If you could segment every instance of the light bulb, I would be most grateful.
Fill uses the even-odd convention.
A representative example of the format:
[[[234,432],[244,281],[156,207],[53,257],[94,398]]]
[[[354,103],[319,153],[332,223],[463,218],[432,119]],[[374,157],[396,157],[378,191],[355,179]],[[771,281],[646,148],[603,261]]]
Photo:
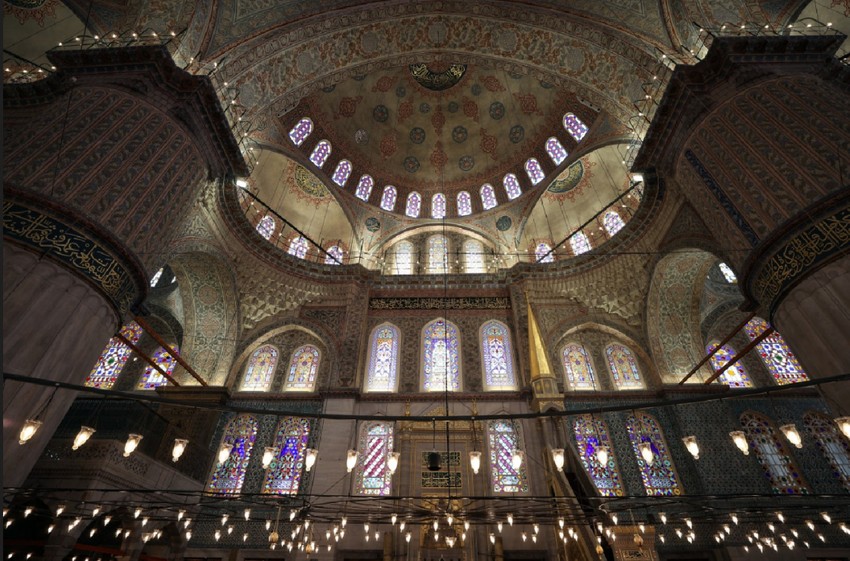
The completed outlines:
[[[138,434],[134,434],[130,433],[124,447],[123,457],[129,457],[132,453],[137,447],[143,436]]]
[[[226,513],[222,515],[221,521],[221,525],[224,526],[227,522],[229,518],[229,514],[226,514]]]
[[[732,522],[736,525],[738,525],[738,518],[735,512],[730,514]]]
[[[399,452],[389,452],[387,458],[387,466],[391,474],[395,473],[398,467],[399,462],[400,454]]]
[[[394,525],[396,524],[397,520],[397,514],[393,513],[391,516],[391,524]]]
[[[469,531],[470,527],[470,523],[467,519],[463,522],[463,526],[465,531]]]
[[[47,529],[47,533],[50,534],[55,528],[55,524],[50,524]],[[120,532],[120,527],[118,531]]]
[[[681,539],[683,535],[682,530],[677,528],[675,531],[677,537]]]
[[[403,520],[399,523],[399,530],[403,532],[406,526],[406,522],[407,521]]]
[[[474,474],[478,474],[480,469],[481,463],[481,457],[482,453],[479,451],[469,451],[469,459],[471,468]]]
[[[19,434],[19,444],[22,445],[31,439],[36,433],[43,423],[40,421],[31,419],[27,419],[23,425]]]
[[[790,443],[799,449],[802,448],[802,439],[795,425],[791,423],[779,427]]]
[[[691,519],[689,518],[684,518],[684,521],[688,528],[691,529],[693,528],[693,524]]]
[[[647,466],[651,466],[653,462],[654,458],[654,454],[650,442],[641,442],[638,446],[641,456],[647,465]]]
[[[617,525],[618,521],[618,518],[616,514],[611,514],[610,517],[614,525]]]
[[[221,531],[217,529],[214,533],[214,537],[216,541],[219,541],[221,537]]]
[[[290,512],[289,516],[289,520],[292,521],[294,520],[297,514],[297,511],[294,509],[293,508]],[[345,525],[345,518],[343,518],[343,528]]]
[[[142,518],[141,525],[142,526],[144,527],[148,522],[149,521],[149,517],[146,516]]]
[[[532,537],[532,541],[535,543],[537,543],[537,539],[538,539],[536,534],[533,534]]]
[[[308,448],[305,454],[305,471],[310,472],[316,462],[318,454],[318,449]]]
[[[276,451],[276,447],[265,447],[261,460],[263,469],[268,469],[274,458]]]
[[[639,531],[642,533],[646,532],[645,531],[645,524],[641,522],[641,523],[638,524]]]
[[[775,512],[776,516],[780,523],[784,523],[786,521],[782,512]]]
[[[187,446],[189,441],[186,439],[175,439],[172,451],[172,461],[177,462],[184,452]]]
[[[495,544],[495,535],[494,533],[490,533],[489,535],[489,539],[491,544]]]
[[[191,530],[187,530],[185,534],[186,535],[186,539],[187,541],[191,540],[192,534]]]
[[[521,538],[522,536],[522,541],[525,542],[527,541],[527,536],[526,532],[522,532]]]
[[[692,455],[694,459],[699,459],[699,447],[695,436],[687,436],[682,439],[688,452]]]
[[[251,510],[250,508],[245,508],[244,511],[244,517],[246,521],[250,520],[250,516]]]
[[[110,523],[112,519],[112,517],[108,515],[106,516],[105,516],[103,520],[104,526],[108,526]]]
[[[357,461],[357,451],[352,449],[347,450],[346,463],[346,468],[348,473],[351,473],[356,465]]]
[[[438,520],[435,519],[432,524],[432,526],[435,531],[438,530],[439,524]]]
[[[368,522],[366,524],[365,522],[363,526],[364,528],[364,533],[368,533],[369,531],[370,526]]]
[[[558,470],[563,470],[565,463],[565,456],[564,449],[558,448],[556,449],[552,449],[552,455],[553,461],[555,465]]]
[[[511,458],[511,462],[512,468],[516,471],[520,469],[523,463],[524,453],[520,450],[514,450]]]
[[[661,520],[662,524],[666,524],[667,522],[667,518],[666,513],[662,512],[659,512],[659,519]]]
[[[226,462],[230,456],[232,452],[233,448],[233,443],[222,443],[219,449],[218,454],[218,460],[221,465]]]
[[[138,507],[134,510],[134,518],[138,519],[142,512],[142,508]]]
[[[86,426],[81,426],[80,430],[75,437],[73,443],[72,450],[76,450],[86,443],[89,439],[96,431],[94,428]]]
[[[749,447],[744,431],[731,431],[729,434],[732,439],[734,443],[738,448],[744,455],[749,455]]]
[[[558,520],[558,525],[560,529],[563,529],[565,525],[565,521],[563,517],[559,517]]]
[[[228,536],[229,535],[231,535],[233,531],[234,527],[233,525],[229,525],[227,529]]]
[[[57,517],[61,515],[64,510],[66,509],[66,505],[64,504],[59,504],[56,511],[56,515]]]
[[[808,528],[812,531],[814,531],[815,526],[812,520],[806,520],[805,523]]]
[[[837,425],[843,434],[850,440],[850,416],[845,416],[841,417],[835,419],[834,421]]]
[[[499,533],[501,533],[503,529],[503,523],[502,521],[498,521],[497,524],[497,529]]]
[[[827,524],[831,524],[831,519],[830,515],[826,512],[821,512],[820,515],[827,523]]]
[[[408,544],[410,542],[411,538],[411,533],[409,532],[408,531],[405,535],[405,540]]]
[[[506,518],[509,525],[512,526],[513,526],[513,521],[514,521],[512,513],[508,513]]]
[[[179,521],[183,519],[185,515],[186,512],[185,509],[180,509],[178,512],[177,516],[177,520]]]
[[[453,524],[454,520],[454,518],[452,514],[450,513],[448,513],[446,517],[448,527],[449,526],[451,526]]]
[[[347,523],[347,517],[345,516],[344,515],[341,519],[341,520],[340,524],[343,529],[346,527]]]

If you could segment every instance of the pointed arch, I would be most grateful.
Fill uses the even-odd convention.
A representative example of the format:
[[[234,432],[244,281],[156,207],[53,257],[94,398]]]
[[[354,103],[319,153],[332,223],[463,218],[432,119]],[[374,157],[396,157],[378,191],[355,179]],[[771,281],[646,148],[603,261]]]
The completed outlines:
[[[535,262],[540,263],[552,263],[555,259],[555,255],[552,249],[551,244],[547,241],[539,241],[534,249]]]
[[[327,254],[325,257],[324,263],[327,265],[339,265],[344,263],[344,257],[345,251],[339,245],[335,244],[330,246],[326,250]]]
[[[384,210],[391,212],[393,211],[396,203],[397,197],[397,191],[395,187],[391,185],[387,185],[384,189],[382,194],[380,206]]]
[[[577,256],[591,251],[592,247],[588,238],[583,232],[579,231],[570,236],[569,243],[573,254]]]
[[[157,370],[152,366],[148,365],[138,383],[136,390],[152,390],[156,388],[167,384],[166,378]],[[171,376],[176,366],[177,362],[174,357],[160,346],[151,358],[161,369]],[[175,352],[179,354],[179,347],[172,344],[171,347]]]
[[[489,210],[497,206],[498,203],[496,198],[494,189],[489,183],[485,183],[480,189],[480,195],[482,206],[485,210]]]
[[[374,328],[370,336],[369,356],[367,364],[366,381],[364,392],[398,392],[398,377],[399,351],[401,344],[401,332],[396,326],[390,323],[383,323]]]
[[[393,273],[400,275],[410,275],[414,274],[415,270],[414,266],[416,261],[415,253],[415,249],[413,245],[410,241],[404,240],[396,244],[394,254],[395,267]]]
[[[568,388],[572,390],[594,390],[598,389],[596,383],[594,371],[591,359],[585,347],[579,343],[571,342],[563,346],[561,352],[562,364],[564,368],[565,376],[565,380]]]
[[[472,207],[471,198],[470,194],[466,191],[462,191],[457,194],[457,200],[458,216],[469,216],[472,212]]]
[[[266,392],[270,389],[278,361],[279,351],[274,345],[262,345],[255,350],[252,354],[246,367],[242,382],[239,389],[241,391],[251,391]]]
[[[518,389],[513,362],[513,354],[509,328],[505,324],[497,320],[491,320],[484,323],[479,330],[479,339],[482,359],[483,379],[483,386],[485,391],[512,390]]]
[[[616,389],[641,389],[645,387],[634,353],[627,346],[617,343],[611,343],[606,347],[605,351],[607,363],[615,385]]]
[[[573,429],[582,465],[597,489],[600,496],[620,496],[624,494],[614,449],[609,438],[608,429],[604,420],[595,418],[591,415],[582,415],[575,418],[573,425]],[[603,464],[599,461],[598,451],[601,446],[608,450],[607,462]]]
[[[449,251],[448,244],[448,240],[446,236],[441,234],[435,234],[428,237],[427,243],[428,251],[428,274],[446,274],[448,271],[448,255]]]
[[[111,390],[132,352],[132,350],[116,337],[112,337],[109,341],[85,381],[84,386]],[[133,344],[137,344],[142,334],[142,328],[134,321],[122,327],[119,333]]]
[[[420,213],[421,207],[421,195],[417,192],[414,191],[409,194],[406,201],[405,214],[409,217],[418,218]]]
[[[548,139],[546,143],[546,151],[550,158],[556,166],[560,165],[569,155],[557,138],[553,136]]]
[[[741,360],[739,360],[723,372],[717,382],[726,384],[731,388],[739,388],[754,387],[749,375]],[[724,345],[718,348],[719,341],[713,341],[706,346],[707,353],[717,350],[710,358],[710,362],[713,369],[717,371],[724,367],[737,353],[734,348],[729,345]]]
[[[276,226],[276,222],[274,218],[270,215],[266,215],[259,221],[256,227],[256,230],[264,239],[269,240],[275,232]]]
[[[358,442],[358,458],[354,481],[355,493],[359,495],[380,496],[390,495],[392,490],[392,474],[387,465],[387,456],[393,449],[394,439],[392,422],[370,422],[361,426]]]
[[[564,115],[563,121],[563,125],[566,131],[573,137],[576,142],[580,142],[588,132],[588,128],[574,113],[568,113]]]
[[[374,180],[370,175],[366,174],[366,175],[361,176],[355,191],[355,196],[361,200],[366,201],[370,198],[372,189],[374,185]]]
[[[446,214],[446,196],[442,193],[437,193],[432,196],[431,207],[431,217],[434,219],[441,219],[445,218]]]
[[[343,159],[338,163],[332,176],[333,182],[343,188],[349,178],[352,171],[352,165],[350,161]]]
[[[468,274],[480,274],[486,272],[486,266],[484,256],[484,246],[482,242],[474,239],[468,239],[463,243],[464,263],[464,271]]]
[[[782,385],[806,381],[808,377],[796,357],[779,332],[775,331],[773,333],[757,344],[756,348],[763,363],[773,377],[777,384]],[[745,325],[745,332],[752,342],[767,329],[769,325],[766,321],[759,317],[755,317]]]
[[[311,162],[319,168],[322,168],[328,159],[332,151],[332,147],[329,141],[324,139],[319,141],[316,145],[309,158]]]
[[[303,117],[289,132],[289,138],[296,146],[300,146],[303,142],[313,131],[313,123],[311,119],[307,117]]]
[[[299,235],[291,238],[287,252],[290,255],[297,257],[301,259],[305,259],[309,246],[307,239]]]
[[[320,360],[320,352],[318,348],[310,344],[306,344],[297,348],[292,354],[290,360],[288,373],[283,387],[283,391],[288,392],[314,392]]]
[[[610,210],[603,216],[603,224],[606,231],[609,236],[612,237],[618,233],[625,225],[625,224],[618,212],[614,210]]]
[[[519,469],[514,469],[512,462],[512,457],[515,451],[525,451],[519,432],[512,422],[508,420],[492,420],[487,423],[488,446],[489,450],[491,483],[494,494],[519,493],[528,492],[529,488],[525,462],[523,462]]]
[[[422,389],[427,392],[444,391],[462,391],[461,349],[459,332],[456,325],[442,318],[438,318],[426,324],[422,331],[421,347],[422,351]]]
[[[840,432],[831,418],[819,412],[809,411],[803,417],[803,423],[805,427],[817,443],[819,448],[831,466],[833,475],[846,489],[850,491],[850,441]]]
[[[505,189],[506,194],[509,200],[514,200],[522,194],[522,190],[516,175],[512,173],[507,173],[503,179],[503,186]]]
[[[774,494],[809,494],[809,488],[786,446],[776,435],[776,431],[771,420],[760,414],[753,412],[747,412],[741,415],[740,420],[750,446],[754,451],[769,481]]]
[[[526,162],[524,168],[532,184],[535,185],[544,179],[545,175],[540,164],[536,158],[529,158]]]
[[[232,451],[223,463],[216,458],[206,489],[208,493],[224,495],[235,495],[240,493],[244,482],[246,471],[254,444],[258,427],[257,420],[252,416],[243,414],[235,417],[227,425],[219,445],[227,444],[232,445]]]
[[[298,493],[304,467],[304,461],[310,435],[311,423],[309,419],[294,417],[285,417],[278,424],[273,445],[275,449],[275,456],[265,473],[262,489],[262,494],[294,495]]]
[[[650,496],[657,496],[680,495],[683,491],[673,463],[668,451],[666,440],[656,419],[648,414],[639,412],[635,415],[630,415],[627,420],[627,427],[634,454],[637,460],[646,494]],[[651,464],[647,464],[642,455],[639,446],[644,443],[648,443],[653,454],[653,460]]]

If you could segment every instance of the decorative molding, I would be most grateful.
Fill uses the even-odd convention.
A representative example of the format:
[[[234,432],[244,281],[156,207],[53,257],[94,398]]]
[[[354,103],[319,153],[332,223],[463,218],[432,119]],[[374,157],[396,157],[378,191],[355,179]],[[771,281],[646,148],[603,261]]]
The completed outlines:
[[[373,310],[419,310],[423,309],[432,310],[446,309],[457,310],[482,309],[510,309],[510,299],[506,297],[466,297],[444,298],[422,298],[411,297],[407,298],[369,298],[369,308]]]

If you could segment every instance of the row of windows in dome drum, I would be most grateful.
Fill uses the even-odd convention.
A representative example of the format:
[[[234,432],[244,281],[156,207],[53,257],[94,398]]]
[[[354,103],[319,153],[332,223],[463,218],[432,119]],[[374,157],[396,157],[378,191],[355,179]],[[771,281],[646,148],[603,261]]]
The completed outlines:
[[[589,129],[578,117],[568,112],[563,118],[563,127],[578,143],[582,140]],[[313,121],[305,116],[290,130],[289,137],[296,146],[300,146],[313,131]],[[328,140],[319,140],[309,157],[310,161],[320,169],[324,166],[332,152],[332,146]],[[553,136],[548,139],[545,146],[547,153],[556,167],[568,158],[568,153],[558,139]],[[344,187],[352,172],[352,163],[344,158],[338,164],[331,176],[332,181],[340,187]],[[532,185],[536,185],[546,177],[537,159],[532,157],[526,161],[524,168]],[[369,200],[375,182],[367,173],[360,178],[354,194],[363,201]],[[510,173],[503,178],[503,186],[509,201],[517,198],[522,192],[518,180],[514,174]],[[384,188],[379,205],[384,210],[392,212],[395,208],[397,193],[395,186],[388,185]],[[493,186],[486,184],[479,189],[483,210],[490,210],[498,204]],[[421,211],[421,195],[415,192],[408,195],[404,213],[409,217],[418,218]],[[441,198],[432,198],[431,218],[441,219],[446,216],[445,195],[439,194]],[[458,194],[457,216],[466,216],[472,213],[471,200],[468,192],[463,192],[463,198]]]
[[[306,259],[309,249],[309,241],[302,236],[298,235],[291,238],[287,247],[287,254],[303,259]],[[277,228],[277,224],[274,218],[270,215],[266,215],[257,223],[256,230],[264,239],[270,240]],[[325,249],[323,263],[329,265],[338,265],[343,263],[345,251],[338,245],[334,244],[329,246]]]

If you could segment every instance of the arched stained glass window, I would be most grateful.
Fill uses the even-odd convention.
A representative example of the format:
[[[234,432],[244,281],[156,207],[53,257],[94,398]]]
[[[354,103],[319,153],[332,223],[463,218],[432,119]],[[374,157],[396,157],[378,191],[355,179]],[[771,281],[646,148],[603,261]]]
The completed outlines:
[[[550,263],[554,262],[554,253],[549,243],[542,241],[536,245],[535,250],[535,261],[541,263]]]
[[[582,415],[575,419],[573,429],[582,464],[601,496],[622,496],[623,494],[620,475],[617,466],[613,447],[610,441],[606,425],[602,419],[594,419],[591,415]],[[597,452],[600,447],[604,447],[608,452],[607,462],[603,465],[599,460]]]
[[[313,123],[311,119],[304,117],[289,131],[289,138],[296,146],[300,146],[307,137],[312,133],[313,127]]]
[[[508,199],[511,200],[515,199],[522,194],[522,190],[517,177],[513,173],[509,173],[504,176],[503,181],[503,185],[505,189]]]
[[[794,354],[788,346],[784,339],[778,332],[774,331],[773,333],[757,344],[757,351],[763,362],[777,383],[781,385],[807,381],[808,377]],[[755,317],[745,325],[745,330],[750,340],[754,340],[768,328],[768,323],[759,317]]]
[[[448,270],[448,241],[446,237],[440,234],[433,235],[428,238],[428,273],[433,274],[445,274]]]
[[[392,474],[388,468],[386,460],[388,455],[393,449],[393,428],[390,422],[374,422],[365,424],[361,427],[358,446],[358,459],[355,476],[355,494],[363,495],[385,496],[391,494]]]
[[[273,445],[276,451],[274,459],[266,470],[262,490],[263,494],[293,495],[297,494],[302,476],[306,451],[310,434],[311,424],[308,419],[293,417],[284,417],[278,425]]]
[[[635,357],[628,347],[615,343],[611,343],[605,350],[608,363],[616,387],[620,389],[643,388],[644,386]]]
[[[320,140],[317,144],[309,158],[313,164],[320,168],[325,164],[331,153],[332,148],[330,142],[326,140]]]
[[[381,201],[380,205],[383,210],[389,211],[393,211],[396,203],[397,197],[397,191],[395,187],[391,185],[387,185],[384,189],[382,194]]]
[[[333,245],[327,248],[327,254],[325,257],[324,263],[328,265],[339,265],[343,263],[344,257],[344,250],[338,245]]]
[[[152,288],[157,286],[158,282],[162,275],[164,270],[164,268],[160,268],[151,279],[150,281],[150,285]]]
[[[526,162],[524,167],[527,174],[532,184],[536,185],[538,183],[543,180],[545,176],[541,166],[539,162],[534,158],[529,158]]]
[[[471,198],[470,194],[466,191],[462,191],[457,194],[457,198],[458,216],[469,216],[472,212],[472,207]]]
[[[370,341],[370,352],[366,377],[366,392],[393,392],[397,390],[399,349],[400,343],[400,332],[396,326],[386,323],[375,328],[372,333]]]
[[[431,205],[431,212],[432,218],[436,219],[440,219],[445,218],[446,214],[446,199],[445,195],[441,193],[433,194]]]
[[[647,414],[637,412],[637,417],[630,415],[627,421],[627,428],[629,436],[638,464],[647,495],[654,496],[681,495],[682,489],[669,454],[664,436],[655,418]],[[651,465],[646,464],[639,447],[640,443],[649,443],[654,457]]]
[[[448,391],[461,391],[460,342],[457,326],[440,318],[427,324],[423,330],[422,341],[423,391],[445,391],[448,386]]]
[[[834,477],[839,480],[846,489],[850,490],[850,443],[839,431],[832,419],[820,413],[810,412],[803,416],[804,425],[809,432],[816,441],[820,449],[832,467]]]
[[[414,274],[414,266],[415,260],[414,251],[414,247],[412,243],[408,241],[402,241],[395,245],[395,274],[404,275],[409,275]]]
[[[479,240],[468,239],[463,243],[464,263],[465,272],[468,274],[476,274],[485,273],[486,269],[484,255],[484,246]]]
[[[553,136],[548,139],[546,145],[546,149],[547,153],[556,166],[561,164],[569,155],[557,138]]]
[[[564,115],[563,126],[572,137],[578,142],[580,142],[588,132],[588,128],[577,116],[572,113],[568,113]]]
[[[419,217],[420,212],[421,208],[421,195],[417,192],[411,192],[407,198],[405,210],[405,214],[410,217],[416,218]]]
[[[723,383],[733,388],[738,388],[753,387],[752,382],[742,362],[739,360],[727,369],[724,372],[718,379],[719,383]],[[711,367],[716,371],[720,370],[724,366],[736,355],[736,351],[730,345],[722,345],[710,358]],[[718,345],[718,341],[712,341],[706,348],[706,353],[711,353]]]
[[[579,255],[591,251],[591,245],[589,239],[583,232],[579,231],[571,236],[569,242],[574,255]]]
[[[256,349],[250,358],[240,387],[240,391],[259,391],[264,392],[269,390],[271,385],[277,364],[278,358],[278,351],[273,345],[263,345]]]
[[[288,250],[288,254],[299,258],[304,259],[306,256],[309,246],[308,240],[302,236],[295,236],[290,242]]]
[[[333,174],[332,178],[333,182],[342,187],[343,187],[349,178],[352,170],[352,166],[349,160],[342,159],[338,164]]]
[[[112,337],[102,352],[86,380],[84,386],[105,389],[111,389],[116,381],[123,368],[132,352],[132,350],[116,337]],[[142,334],[142,328],[135,322],[131,322],[120,329],[119,333],[133,344],[137,344]]]
[[[591,360],[584,346],[576,343],[569,343],[562,348],[561,354],[568,387],[573,390],[592,390],[596,389],[596,385],[595,376]]]
[[[231,453],[224,462],[216,462],[206,488],[207,493],[226,495],[239,494],[243,485],[246,471],[256,436],[258,424],[255,418],[249,415],[239,415],[229,422],[225,429],[221,444],[229,444],[233,446]]]
[[[728,283],[733,284],[737,284],[737,277],[729,266],[725,262],[721,262],[717,265],[723,276]]]
[[[490,420],[487,425],[491,480],[494,493],[515,493],[528,491],[528,481],[524,461],[517,471],[512,467],[512,457],[515,451],[522,451],[521,441],[513,424],[507,420]]]
[[[372,177],[368,175],[363,175],[360,179],[357,187],[355,192],[355,196],[360,199],[367,202],[371,194],[372,189],[374,185],[374,181]]]
[[[489,184],[484,184],[480,189],[480,193],[483,209],[488,210],[494,208],[498,204],[493,187]]]
[[[151,390],[168,383],[165,377],[157,370],[152,366],[149,365],[145,370],[137,386],[137,390]],[[160,347],[151,358],[163,371],[170,376],[172,374],[177,362],[171,354],[167,352],[164,348]],[[174,351],[179,354],[179,348],[175,345],[171,345]]]
[[[750,412],[742,414],[740,419],[751,448],[755,451],[757,457],[772,488],[773,494],[809,494],[808,486],[804,481],[800,472],[781,440],[776,437],[776,432],[771,421],[759,414]]]
[[[615,210],[610,210],[604,215],[603,222],[606,231],[611,238],[620,231],[625,225],[619,214]]]
[[[266,215],[259,221],[256,227],[256,230],[264,239],[269,240],[273,234],[276,228],[276,223],[274,219],[271,215]]]
[[[486,390],[511,390],[517,387],[514,371],[510,333],[506,325],[498,321],[492,320],[483,324],[480,330],[480,342],[484,375],[484,386]]]
[[[307,344],[300,347],[293,352],[290,361],[288,374],[283,389],[285,391],[294,391],[309,392],[314,391],[320,359],[320,354],[318,349],[314,345]]]

